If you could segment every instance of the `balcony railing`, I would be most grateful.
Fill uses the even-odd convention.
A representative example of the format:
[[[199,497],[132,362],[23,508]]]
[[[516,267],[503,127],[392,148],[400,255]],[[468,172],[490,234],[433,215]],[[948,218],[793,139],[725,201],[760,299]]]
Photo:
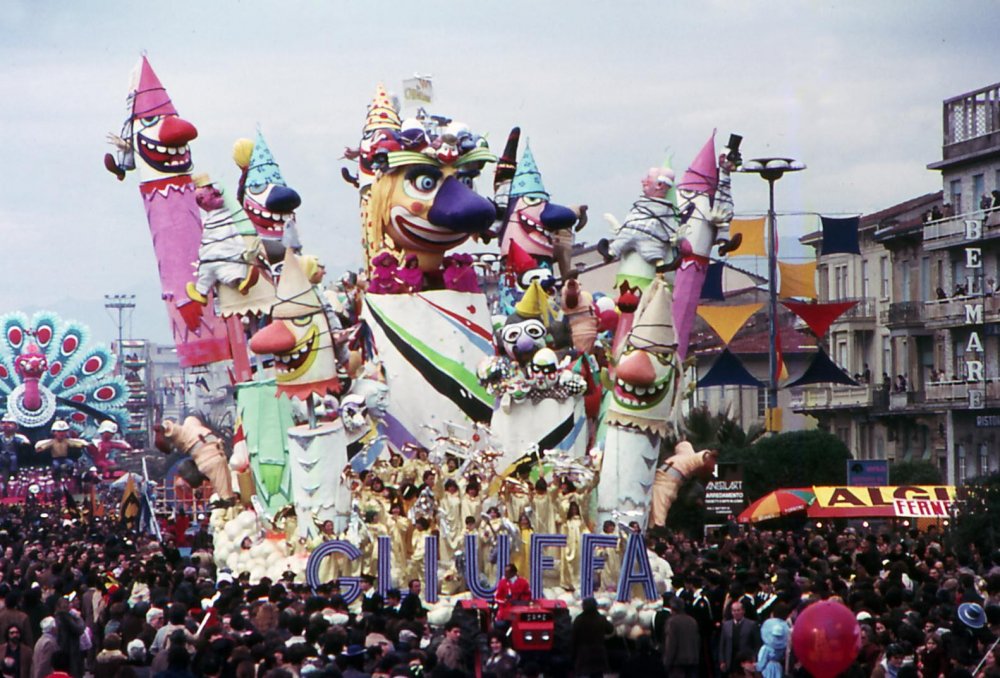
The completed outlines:
[[[799,394],[792,399],[792,409],[806,410],[811,409],[831,409],[864,407],[869,408],[886,409],[888,405],[887,392],[874,385],[862,384],[857,386],[841,385],[819,385],[804,387]]]
[[[961,324],[966,324],[966,305],[983,304],[984,316],[995,314],[998,307],[998,302],[992,294],[985,297],[979,294],[960,296],[944,299],[928,300],[925,304],[925,318],[928,323],[939,322]]]
[[[921,390],[913,391],[895,392],[889,393],[889,410],[903,410],[910,406],[919,404],[924,402],[925,398],[925,393]]]
[[[892,325],[905,325],[922,324],[924,320],[924,306],[923,302],[898,302],[889,304],[888,309],[884,309],[880,314],[880,320],[883,324]]]
[[[937,250],[967,243],[966,232],[966,221],[974,221],[982,223],[983,238],[992,238],[1000,235],[1000,210],[996,209],[988,210],[977,210],[926,222],[923,228],[923,247],[928,250]]]
[[[874,298],[868,297],[841,299],[837,301],[857,301],[857,303],[838,318],[836,322],[841,322],[850,320],[861,321],[874,321],[876,317],[876,303]]]
[[[1000,397],[1000,382],[989,380],[985,383],[981,382],[970,382],[963,380],[948,380],[950,381],[931,382],[926,385],[926,403],[963,403],[968,401],[970,390],[981,390],[989,401]]]
[[[1000,131],[1000,82],[947,100],[944,105],[944,146],[959,143]]]

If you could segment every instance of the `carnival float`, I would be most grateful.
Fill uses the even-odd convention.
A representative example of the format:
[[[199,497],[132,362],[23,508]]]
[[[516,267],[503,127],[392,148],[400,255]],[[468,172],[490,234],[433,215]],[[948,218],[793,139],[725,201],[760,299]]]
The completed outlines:
[[[546,189],[535,151],[513,126],[498,157],[475,127],[422,109],[407,118],[381,84],[360,119],[362,135],[348,146],[343,174],[357,194],[363,268],[332,280],[309,250],[309,224],[299,229],[294,212],[303,199],[287,183],[261,131],[233,144],[239,184],[219,187],[206,173],[193,174],[192,146],[198,130],[179,114],[145,56],[129,80],[124,124],[104,165],[121,180],[136,169],[178,356],[185,367],[231,360],[236,428],[224,437],[193,416],[157,426],[157,447],[188,454],[217,499],[210,516],[216,565],[257,580],[289,572],[316,588],[336,577],[347,600],[356,599],[361,575],[374,575],[380,592],[422,578],[432,623],[446,620],[459,600],[490,600],[506,563],[514,563],[530,581],[533,599],[555,601],[575,612],[582,599],[594,593],[622,634],[648,629],[671,575],[668,565],[646,549],[641,532],[662,524],[683,480],[714,468],[714,451],[693,449],[680,425],[682,400],[694,386],[687,368],[691,331],[711,268],[740,247],[740,237],[727,235],[733,214],[730,174],[740,165],[739,136],[717,150],[714,129],[679,179],[668,165],[639,172],[641,194],[597,250],[618,267],[615,290],[586,290],[570,263],[575,234],[587,224],[587,206],[559,204]],[[28,386],[25,395],[57,382],[69,390],[44,407],[71,406],[84,385],[65,386],[66,375],[91,356],[80,356]],[[41,407],[35,399],[10,395],[8,413]],[[0,387],[12,394],[15,364],[3,361]],[[45,347],[62,347],[62,331],[53,327]],[[676,452],[661,464],[661,448],[676,445]],[[34,325],[17,344],[41,337]],[[476,188],[491,182],[489,196]]]

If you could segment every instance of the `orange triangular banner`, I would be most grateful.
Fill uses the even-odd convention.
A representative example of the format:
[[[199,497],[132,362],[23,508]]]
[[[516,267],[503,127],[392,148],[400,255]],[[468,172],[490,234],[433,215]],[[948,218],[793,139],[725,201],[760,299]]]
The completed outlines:
[[[817,297],[815,279],[817,265],[815,261],[799,264],[795,264],[778,261],[780,273],[780,289],[779,296],[784,298],[795,297],[814,299]]]
[[[728,345],[734,336],[750,317],[763,307],[763,303],[728,306],[699,306],[697,312],[705,321],[720,337],[724,344]]]
[[[730,256],[765,256],[765,217],[745,219],[733,219],[730,224],[729,231],[729,238],[732,239],[738,234],[742,236],[742,240],[738,248],[730,252]]]

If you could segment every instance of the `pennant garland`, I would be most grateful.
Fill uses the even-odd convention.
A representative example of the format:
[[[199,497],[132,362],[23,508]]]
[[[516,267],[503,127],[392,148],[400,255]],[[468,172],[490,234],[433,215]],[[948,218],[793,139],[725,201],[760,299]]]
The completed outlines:
[[[856,386],[859,384],[833,362],[821,347],[811,364],[799,378],[787,384],[786,387],[793,387],[816,383],[832,383]]]
[[[751,375],[735,355],[731,353],[728,349],[724,349],[722,353],[709,370],[698,382],[698,388],[713,386],[742,385],[756,387],[765,387],[763,383]]]
[[[730,256],[766,256],[765,241],[765,231],[766,217],[738,219],[732,219],[729,228],[729,237],[731,241],[737,235],[742,235],[742,240],[740,245],[737,249],[730,252]]]
[[[823,256],[836,253],[860,254],[858,231],[860,224],[860,217],[836,218],[821,216],[822,228],[822,241],[821,252]]]
[[[816,304],[787,300],[780,302],[804,321],[818,338],[822,338],[826,333],[833,322],[844,313],[857,304],[859,300]]]
[[[713,331],[720,336],[724,344],[728,345],[739,330],[751,317],[763,307],[763,302],[750,304],[729,306],[699,306],[697,312]]]
[[[705,301],[724,301],[725,298],[723,286],[724,262],[714,262],[709,264],[705,279],[701,292],[700,300]]]
[[[799,297],[813,299],[817,297],[815,278],[817,266],[815,261],[799,264],[795,264],[777,261],[780,273],[780,287],[779,296],[786,298],[791,297]]]

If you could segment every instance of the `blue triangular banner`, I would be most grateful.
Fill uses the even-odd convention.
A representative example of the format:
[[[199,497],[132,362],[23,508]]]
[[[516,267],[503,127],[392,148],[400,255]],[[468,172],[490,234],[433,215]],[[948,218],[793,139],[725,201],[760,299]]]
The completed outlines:
[[[819,349],[813,361],[801,376],[786,385],[786,387],[791,387],[817,383],[836,383],[855,386],[859,384],[833,362],[823,350]]]
[[[724,349],[719,357],[709,370],[698,382],[698,387],[722,386],[727,385],[741,385],[757,387],[764,387],[763,383],[754,377],[743,365],[736,356],[731,353],[728,349]]]

